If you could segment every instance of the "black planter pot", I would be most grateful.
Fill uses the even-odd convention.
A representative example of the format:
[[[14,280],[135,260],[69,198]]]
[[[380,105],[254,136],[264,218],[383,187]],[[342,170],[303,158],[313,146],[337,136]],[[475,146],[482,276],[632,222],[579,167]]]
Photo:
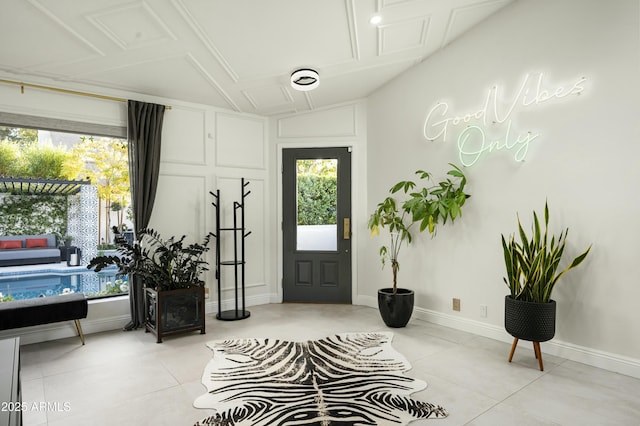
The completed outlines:
[[[523,301],[512,299],[510,295],[505,296],[505,330],[514,337],[518,339],[536,342],[544,342],[553,338],[555,334],[556,303],[553,299],[548,303],[540,303]]]
[[[410,319],[412,314],[414,303],[414,291],[412,290],[398,288],[395,295],[392,288],[385,288],[378,291],[378,305],[381,316],[383,320],[388,327],[398,328],[405,327]]]

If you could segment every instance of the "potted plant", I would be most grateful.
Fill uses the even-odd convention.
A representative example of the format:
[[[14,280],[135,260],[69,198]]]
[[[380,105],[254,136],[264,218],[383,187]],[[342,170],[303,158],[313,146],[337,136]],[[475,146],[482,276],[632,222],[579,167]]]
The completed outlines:
[[[208,270],[208,262],[203,258],[208,249],[211,234],[206,235],[202,243],[185,244],[185,236],[163,239],[160,234],[152,229],[146,229],[139,232],[137,241],[129,242],[120,232],[117,227],[113,227],[117,254],[98,256],[92,259],[87,267],[97,272],[112,264],[119,268],[118,274],[132,274],[144,282],[145,329],[156,334],[158,343],[162,342],[163,335],[198,330],[205,334],[204,305],[204,282],[201,278],[202,273]]]
[[[390,327],[405,327],[412,315],[414,300],[414,290],[397,287],[397,277],[400,266],[398,259],[402,245],[412,243],[414,226],[417,225],[419,232],[428,231],[432,237],[436,235],[437,227],[440,223],[445,224],[448,219],[454,220],[462,214],[461,209],[469,195],[463,192],[467,181],[463,171],[453,164],[449,163],[452,169],[446,173],[451,177],[432,185],[432,174],[421,169],[415,172],[424,186],[417,190],[415,181],[400,181],[389,189],[390,195],[377,205],[368,222],[368,226],[372,236],[378,235],[381,229],[386,229],[389,233],[389,245],[382,246],[379,251],[383,267],[389,262],[391,266],[393,282],[392,288],[383,288],[378,291],[378,304],[381,315],[386,325]],[[405,199],[401,201],[394,198],[395,193],[405,194]]]
[[[73,237],[69,235],[65,235],[62,237],[63,243],[64,241],[64,246],[68,248],[71,246],[71,242],[73,241]]]
[[[565,273],[581,264],[589,253],[591,246],[573,260],[561,272],[557,272],[564,253],[569,228],[564,229],[558,236],[550,236],[548,228],[549,218],[548,205],[545,201],[544,216],[544,230],[542,231],[537,213],[533,211],[532,237],[527,236],[518,217],[518,228],[519,242],[513,233],[507,240],[502,234],[502,244],[507,276],[502,278],[509,289],[509,293],[505,298],[505,330],[515,338],[508,361],[511,361],[519,339],[533,341],[535,355],[538,359],[540,370],[544,370],[539,343],[552,339],[555,334],[556,302],[551,297],[556,284]]]

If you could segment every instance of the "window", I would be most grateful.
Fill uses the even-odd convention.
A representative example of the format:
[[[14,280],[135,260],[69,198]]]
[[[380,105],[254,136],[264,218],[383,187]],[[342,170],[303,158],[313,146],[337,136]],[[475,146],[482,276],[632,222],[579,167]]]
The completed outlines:
[[[106,126],[4,113],[0,113],[0,177],[47,180],[89,180],[97,187],[98,201],[98,225],[97,246],[90,251],[101,253],[113,248],[111,227],[116,226],[123,231],[132,227],[130,209],[128,147],[125,137],[126,129],[115,126]],[[126,293],[126,285],[115,285],[115,279],[99,279],[102,284],[90,294],[94,297]],[[65,218],[59,221],[64,223],[54,233],[62,240],[66,233],[67,213],[63,206]],[[0,204],[8,204],[8,197],[17,197],[19,194],[8,194],[6,190],[0,196]],[[57,208],[49,208],[50,216],[56,214]],[[23,196],[34,200],[40,195]],[[10,226],[16,227],[15,219]],[[48,227],[45,232],[52,232]],[[5,232],[0,228],[0,234]]]

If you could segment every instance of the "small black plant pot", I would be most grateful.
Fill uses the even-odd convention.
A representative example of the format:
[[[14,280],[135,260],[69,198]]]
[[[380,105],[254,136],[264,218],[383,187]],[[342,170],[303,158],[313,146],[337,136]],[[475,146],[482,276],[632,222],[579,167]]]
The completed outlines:
[[[518,339],[536,342],[544,342],[553,338],[555,334],[556,302],[553,300],[547,303],[541,303],[515,300],[509,294],[505,298],[505,330],[514,337]]]
[[[388,327],[397,328],[405,327],[411,318],[414,304],[414,291],[412,290],[398,288],[395,295],[392,288],[385,288],[378,291],[378,305],[381,316],[383,320]]]

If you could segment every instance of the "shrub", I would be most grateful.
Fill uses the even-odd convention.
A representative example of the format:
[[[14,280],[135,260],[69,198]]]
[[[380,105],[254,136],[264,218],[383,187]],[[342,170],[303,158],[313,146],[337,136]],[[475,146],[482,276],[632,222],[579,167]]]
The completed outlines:
[[[0,141],[0,176],[13,177],[20,175],[20,149],[19,145],[13,142],[5,141]]]
[[[336,202],[337,198],[337,182],[336,177],[305,174],[298,176],[298,225],[313,225],[336,224],[337,208]]]
[[[64,165],[70,155],[62,148],[57,148],[46,146],[31,146],[23,150],[24,162],[24,169],[23,176],[27,177],[49,179],[58,179],[65,178],[63,171]]]

